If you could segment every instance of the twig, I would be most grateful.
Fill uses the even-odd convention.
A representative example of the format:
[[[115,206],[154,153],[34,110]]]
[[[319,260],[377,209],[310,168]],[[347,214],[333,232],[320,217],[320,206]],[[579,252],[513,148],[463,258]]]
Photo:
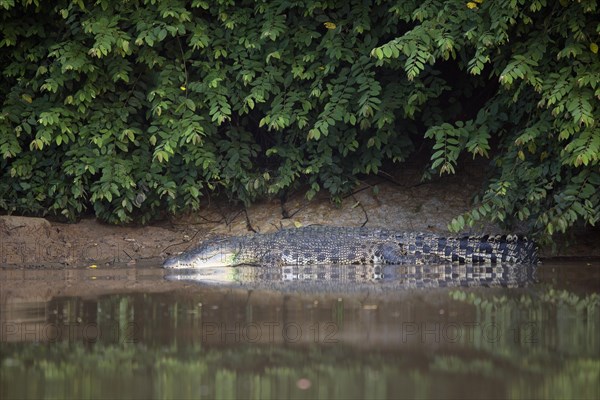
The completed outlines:
[[[216,224],[221,223],[224,219],[224,218],[221,214],[221,219],[219,220],[209,220],[208,218],[201,216],[203,215],[199,215],[197,216],[205,221],[206,222],[190,223],[181,223],[171,222],[171,225],[175,226],[184,225],[188,226],[189,225],[202,225],[208,223],[212,223]]]
[[[367,186],[360,188],[354,191],[343,197],[343,199],[347,199],[349,197],[353,197],[354,195],[359,193],[365,190],[373,188],[373,185],[367,184],[366,184]]]
[[[131,259],[129,260],[133,260],[133,257],[125,250],[122,251]]]
[[[188,94],[187,90],[188,88],[188,73],[186,64],[185,55],[182,47],[181,42],[179,39],[179,36],[177,36],[177,41],[182,56],[183,68],[184,66],[185,79],[184,86],[186,90],[185,91],[185,96],[187,100]]]
[[[253,227],[250,220],[248,215],[247,210],[248,209],[244,208],[244,212],[246,220],[246,225],[247,229],[255,233],[257,233],[257,232]]]
[[[283,210],[286,212],[287,216],[287,217],[282,213],[283,218],[286,219],[292,218],[299,212],[305,208],[311,203],[309,202],[305,202],[307,203],[302,204],[297,210],[290,214],[286,211],[283,208],[283,204],[282,206],[282,210]]]
[[[161,252],[163,253],[168,249],[172,247],[178,246],[186,243],[193,244],[194,240],[200,231],[198,230],[197,230],[190,240],[176,243],[170,245],[164,248],[163,248]],[[189,247],[189,244],[188,247],[187,246],[186,251]]]
[[[361,227],[364,227],[368,222],[369,221],[368,214],[361,202],[356,199],[354,195],[352,195],[352,197],[356,202],[357,205],[360,206],[360,207],[363,212],[365,216],[365,220],[362,224]]]
[[[225,222],[228,227],[239,215],[245,211],[245,209],[243,209],[234,214],[232,218],[228,220],[226,216],[225,218]]]
[[[271,223],[270,224],[278,231],[284,228],[283,227],[281,220],[280,222],[279,220],[279,226],[275,225],[277,224]]]

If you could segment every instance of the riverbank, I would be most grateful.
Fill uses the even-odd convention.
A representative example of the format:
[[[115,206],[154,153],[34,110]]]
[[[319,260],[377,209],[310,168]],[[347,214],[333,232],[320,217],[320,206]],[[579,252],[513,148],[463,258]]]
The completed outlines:
[[[332,203],[325,193],[308,202],[302,192],[292,194],[284,203],[277,199],[261,201],[247,208],[212,199],[199,211],[175,217],[170,217],[146,226],[117,226],[105,224],[92,218],[83,219],[76,223],[68,224],[51,221],[47,219],[16,216],[0,216],[0,266],[16,266],[26,268],[51,268],[105,266],[134,266],[140,264],[160,264],[167,257],[193,247],[215,235],[240,235],[252,232],[271,232],[278,229],[315,224],[343,226],[377,226],[400,230],[409,230],[447,234],[447,225],[452,218],[469,209],[473,195],[481,185],[482,177],[476,173],[465,173],[421,184],[418,172],[408,171],[390,179],[374,178],[363,182],[338,205]],[[570,238],[571,244],[563,238],[559,239],[557,248],[540,248],[541,257],[600,257],[599,234],[598,229],[579,232]],[[490,223],[473,228],[471,232],[500,233],[499,226]]]

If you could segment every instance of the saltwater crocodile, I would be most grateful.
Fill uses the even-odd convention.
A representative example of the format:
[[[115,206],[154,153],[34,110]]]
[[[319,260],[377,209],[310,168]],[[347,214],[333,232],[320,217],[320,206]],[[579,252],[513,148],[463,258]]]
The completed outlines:
[[[194,249],[169,259],[164,262],[164,268],[185,268],[189,269],[250,264],[268,266],[342,264],[441,264],[446,263],[489,264],[505,263],[520,264],[537,264],[537,256],[535,244],[523,237],[515,235],[499,235],[444,237],[429,233],[401,232],[378,228],[354,228],[313,226],[295,229],[283,229],[277,232],[268,234],[257,234],[212,240]]]

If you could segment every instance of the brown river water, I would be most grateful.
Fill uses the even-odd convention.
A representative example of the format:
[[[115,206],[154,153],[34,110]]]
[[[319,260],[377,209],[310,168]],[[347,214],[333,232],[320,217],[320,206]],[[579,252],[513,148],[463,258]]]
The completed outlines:
[[[354,270],[325,268],[307,271],[280,271],[251,278],[246,271],[221,270],[200,276],[180,276],[152,265],[133,268],[32,269],[0,268],[0,395],[1,399],[32,398],[182,398],[255,399],[312,398],[335,399],[388,398],[600,398],[600,260],[578,261],[547,261],[514,283],[466,272],[470,278],[456,286],[437,269],[425,277],[406,268],[373,276]]]

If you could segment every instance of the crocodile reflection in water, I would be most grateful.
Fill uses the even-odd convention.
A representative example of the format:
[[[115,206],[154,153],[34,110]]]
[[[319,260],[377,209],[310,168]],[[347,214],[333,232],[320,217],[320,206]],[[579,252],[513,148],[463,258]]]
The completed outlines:
[[[169,280],[177,280],[207,284],[228,284],[243,285],[264,284],[262,285],[304,283],[334,287],[338,284],[340,289],[348,288],[348,284],[379,284],[393,288],[474,287],[478,286],[491,287],[524,287],[535,281],[536,265],[508,264],[485,265],[463,264],[411,265],[368,265],[328,265],[268,267],[241,266],[235,267],[222,267],[191,270],[169,271],[165,278]]]

